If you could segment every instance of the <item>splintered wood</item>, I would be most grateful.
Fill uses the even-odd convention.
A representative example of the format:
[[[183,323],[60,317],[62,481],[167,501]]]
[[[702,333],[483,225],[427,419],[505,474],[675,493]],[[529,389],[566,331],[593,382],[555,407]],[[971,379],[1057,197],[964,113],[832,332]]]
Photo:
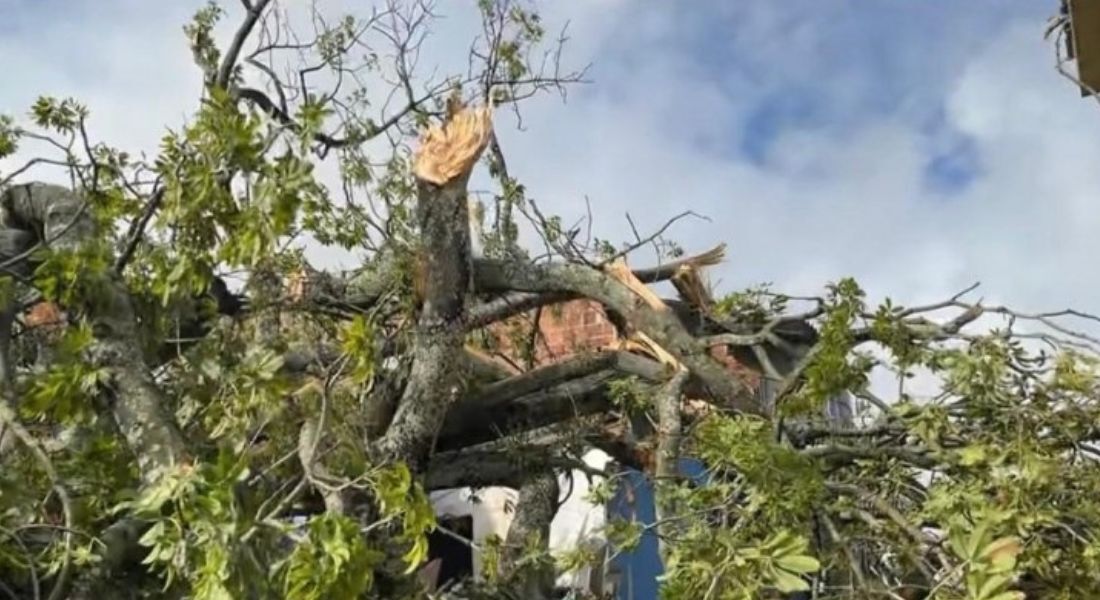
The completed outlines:
[[[457,107],[443,124],[430,127],[424,134],[414,160],[413,170],[416,177],[440,186],[468,174],[480,156],[489,141],[492,132],[491,107],[486,106],[474,108]]]
[[[605,267],[605,271],[610,275],[625,285],[641,298],[651,307],[656,310],[663,311],[667,311],[668,307],[657,295],[642,282],[635,277],[631,269],[629,268],[624,259],[620,258]]]
[[[25,324],[30,327],[37,327],[52,328],[61,326],[64,322],[64,316],[57,304],[47,301],[36,303],[26,314],[24,320]]]
[[[304,266],[291,273],[286,282],[286,292],[290,301],[296,303],[304,301],[308,296],[310,292],[311,282],[311,272]]]
[[[713,306],[713,299],[697,268],[691,264],[681,266],[670,281],[683,299],[697,309],[705,312]]]
[[[691,259],[690,264],[698,269],[719,264],[725,259],[725,251],[727,246],[724,242],[712,249]]]
[[[637,295],[652,308],[659,311],[669,311],[668,306],[649,288],[635,276],[624,260],[620,258],[605,267],[605,271],[611,276],[622,283]],[[663,364],[677,369],[681,368],[679,361],[643,332],[633,332],[631,337],[621,342],[620,347],[624,350],[642,350],[655,358]]]

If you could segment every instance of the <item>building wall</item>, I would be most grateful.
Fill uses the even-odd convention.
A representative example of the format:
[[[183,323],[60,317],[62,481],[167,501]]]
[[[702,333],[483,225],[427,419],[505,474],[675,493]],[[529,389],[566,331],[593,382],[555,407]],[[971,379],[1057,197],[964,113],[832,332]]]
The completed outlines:
[[[538,324],[541,334],[536,341],[535,350],[536,364],[546,364],[562,360],[578,353],[607,347],[616,341],[617,335],[614,325],[609,321],[598,303],[587,300],[576,300],[544,308],[540,311],[531,311],[538,315]],[[530,314],[495,324],[488,329],[497,341],[499,353],[518,359],[520,353],[516,341],[526,343],[535,314]]]
[[[606,348],[618,342],[617,331],[598,303],[587,300],[576,300],[545,308],[537,313],[540,336],[535,348],[535,365],[543,365],[566,359],[580,352]],[[559,479],[563,503],[551,526],[549,547],[556,553],[585,543],[603,546],[605,541],[600,531],[607,519],[608,507],[593,505],[584,499],[590,488],[589,480],[579,471],[573,471],[571,479],[564,473]],[[468,488],[435,492],[431,498],[438,514],[473,518],[473,540],[476,545],[494,533],[504,539],[512,519],[512,510],[517,497],[516,490],[499,487],[478,489],[475,493]],[[530,314],[490,326],[497,352],[510,357],[511,362],[520,363],[518,344],[526,342],[535,315]],[[637,600],[650,596],[645,590],[634,588],[634,579],[649,585],[659,572],[660,566],[652,567],[653,557],[638,551],[636,560],[630,556],[620,557],[614,566],[624,577],[623,584],[633,589],[632,597]],[[652,508],[630,507],[636,501],[652,503],[647,483],[635,476],[632,487],[639,493],[620,494],[611,508],[616,514],[630,514],[643,519]],[[758,376],[735,360],[723,348],[715,348],[711,354],[755,388],[761,383]],[[587,587],[592,573],[563,573],[558,580],[559,587]],[[602,470],[610,461],[610,457],[599,450],[592,450],[583,458],[591,466]],[[474,550],[474,575],[480,573],[481,561]]]
[[[495,341],[495,351],[516,363],[522,362],[518,344],[525,343],[537,315],[540,334],[536,342],[534,356],[536,365],[544,365],[566,359],[580,352],[598,350],[612,345],[617,339],[616,330],[597,302],[578,300],[564,303],[493,325],[489,329]],[[598,478],[590,482],[583,472],[577,470],[559,475],[560,507],[551,525],[549,545],[553,552],[565,551],[581,544],[604,545],[601,530],[606,521],[606,508],[589,503],[585,499],[592,485],[598,484]],[[474,489],[466,488],[436,491],[430,496],[438,516],[473,517],[473,542],[478,545],[491,535],[506,537],[518,495],[516,490],[503,487]],[[564,573],[557,579],[560,587],[585,587],[591,575],[587,572]],[[582,458],[592,468],[604,469],[610,461],[610,456],[594,448]],[[482,561],[476,549],[473,554],[473,569],[476,577],[481,571]]]

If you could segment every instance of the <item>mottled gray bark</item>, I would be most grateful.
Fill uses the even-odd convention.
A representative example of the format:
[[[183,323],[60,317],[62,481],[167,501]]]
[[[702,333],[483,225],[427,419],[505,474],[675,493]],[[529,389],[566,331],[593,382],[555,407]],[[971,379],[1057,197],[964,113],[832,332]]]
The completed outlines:
[[[517,488],[535,471],[550,469],[570,469],[578,466],[578,460],[561,455],[565,449],[560,441],[551,440],[546,442],[524,444],[523,448],[468,449],[433,454],[424,478],[424,486],[428,491],[466,487],[484,487],[499,486]]]
[[[492,440],[507,434],[516,434],[574,418],[611,410],[613,406],[608,387],[616,380],[632,375],[650,383],[661,380],[664,368],[655,361],[623,352],[607,352],[578,358],[532,371],[491,385],[462,399],[447,416],[439,435],[437,448],[442,450],[456,449]]]
[[[647,335],[689,369],[710,397],[718,403],[741,412],[760,414],[763,410],[756,401],[753,391],[710,355],[704,345],[689,333],[671,310],[658,310],[651,307],[624,285],[602,271],[581,264],[555,264],[530,266],[519,268],[512,264],[496,263],[479,270],[478,282],[490,289],[499,291],[550,292],[569,291],[598,301],[620,315],[633,327]]]
[[[680,462],[683,425],[681,406],[683,387],[688,375],[687,370],[680,370],[658,391],[654,398],[658,418],[657,447],[655,465],[655,475],[659,486],[673,484],[680,476]],[[677,529],[676,522],[671,519],[679,513],[677,505],[658,489],[655,504],[659,550],[663,561],[668,559],[668,547],[667,540],[674,535]]]
[[[415,473],[425,464],[448,409],[462,394],[462,359],[464,343],[463,315],[470,282],[470,246],[466,194],[467,175],[439,186],[422,180],[418,182],[417,216],[422,244],[420,259],[423,266],[423,300],[411,350],[412,364],[408,383],[387,432],[373,448],[379,459],[405,461]]]
[[[113,395],[112,409],[114,417],[134,454],[145,483],[153,481],[160,469],[167,468],[183,459],[186,453],[184,439],[167,409],[162,393],[154,381],[141,352],[140,336],[131,298],[122,281],[113,272],[107,274],[101,290],[103,296],[88,306],[96,341],[92,354],[97,362],[110,370]],[[36,235],[37,242],[53,250],[76,250],[83,244],[96,241],[96,227],[88,206],[79,195],[64,187],[38,183],[9,187],[0,198],[0,222]]]
[[[164,469],[170,468],[186,458],[185,441],[167,408],[162,392],[156,384],[142,354],[141,339],[130,294],[117,274],[112,271],[105,276],[99,297],[85,307],[65,307],[87,309],[95,338],[91,354],[95,363],[110,372],[111,412],[137,462],[143,483],[152,483]],[[11,187],[0,194],[0,224],[32,235],[36,244],[55,250],[75,250],[85,243],[96,241],[97,231],[88,207],[79,194],[60,186],[36,183]],[[104,570],[111,571],[136,558],[137,540],[143,528],[141,521],[124,518],[107,529],[101,537]],[[12,258],[30,269],[29,253]]]
[[[555,575],[553,562],[544,560],[531,560],[530,551],[546,553],[549,548],[550,525],[557,511],[560,492],[557,477],[553,471],[548,470],[533,475],[520,487],[514,518],[509,528],[501,562],[502,574],[506,581],[511,581],[515,591],[520,597],[532,600],[547,600],[552,597]]]

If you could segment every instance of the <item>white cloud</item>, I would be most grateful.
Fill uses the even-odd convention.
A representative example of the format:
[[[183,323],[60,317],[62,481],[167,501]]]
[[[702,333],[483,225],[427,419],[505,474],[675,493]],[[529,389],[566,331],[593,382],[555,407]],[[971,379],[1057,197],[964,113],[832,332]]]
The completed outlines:
[[[805,15],[780,5],[716,3],[692,13],[661,4],[609,1],[548,3],[543,11],[550,34],[571,18],[566,58],[574,66],[595,60],[594,84],[573,89],[566,105],[549,95],[524,107],[524,132],[512,131],[513,119],[502,111],[499,121],[510,165],[542,207],[571,221],[585,215],[585,195],[591,199],[598,235],[622,242],[630,237],[623,214],[629,210],[642,229],[652,228],[684,209],[695,209],[712,221],[683,220],[672,232],[692,251],[726,240],[731,260],[714,273],[728,288],[769,280],[796,293],[817,292],[826,281],[854,274],[876,299],[888,294],[900,302],[928,302],[982,279],[986,296],[1031,309],[1071,305],[1091,310],[1100,294],[1092,263],[1100,250],[1100,214],[1095,197],[1100,188],[1100,110],[1052,71],[1050,46],[1041,43],[1042,18],[1013,21],[978,6],[954,9],[935,46],[901,30],[867,36],[872,57],[840,38],[862,27],[851,7],[824,3]],[[74,95],[92,106],[94,133],[115,145],[153,150],[166,125],[177,126],[195,106],[198,77],[179,29],[198,2],[160,4],[113,0],[73,9],[30,15],[35,27],[0,30],[0,54],[9,58],[0,111],[23,111],[38,93]],[[983,169],[971,186],[954,193],[935,192],[922,183],[931,142],[921,117],[942,104],[944,126],[970,138]],[[739,128],[765,97],[785,93],[811,93],[823,108],[824,122],[782,128],[759,165],[737,154]],[[473,11],[447,3],[421,63],[464,66],[469,38],[479,31]],[[913,8],[914,32],[938,22],[927,8]],[[891,28],[905,26],[906,14],[889,14]],[[872,107],[880,88],[894,99]],[[983,36],[972,36],[974,24],[985,25]]]

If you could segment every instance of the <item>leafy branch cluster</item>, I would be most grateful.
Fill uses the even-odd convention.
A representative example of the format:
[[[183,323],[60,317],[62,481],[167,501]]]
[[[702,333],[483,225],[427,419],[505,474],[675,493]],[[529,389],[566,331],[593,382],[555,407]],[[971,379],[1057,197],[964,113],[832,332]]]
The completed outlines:
[[[0,160],[34,154],[0,178],[0,598],[554,598],[556,573],[604,563],[651,535],[659,539],[665,598],[955,598],[973,600],[1090,597],[1100,585],[1099,340],[1086,330],[1100,319],[1077,311],[1035,314],[964,300],[971,289],[927,306],[874,305],[854,280],[840,280],[813,297],[786,296],[764,285],[714,300],[702,274],[723,259],[724,246],[694,255],[663,235],[685,212],[654,232],[618,246],[543,210],[510,170],[493,122],[531,97],[581,84],[586,71],[563,71],[560,48],[533,7],[515,0],[482,0],[466,73],[426,77],[420,54],[438,14],[431,2],[388,2],[367,14],[336,16],[312,6],[302,20],[273,0],[243,0],[238,10],[210,3],[182,31],[205,82],[191,122],[165,135],[152,161],[88,139],[89,110],[75,100],[44,96],[21,118],[0,116]],[[431,534],[442,532],[427,494],[440,489],[495,486],[518,490],[504,538],[465,540],[481,556],[485,571],[456,584],[433,580]],[[603,533],[608,546],[549,550],[549,525],[559,507],[559,472],[580,472],[592,479],[591,500],[606,504],[627,478],[625,466],[656,489],[657,520],[610,519]],[[539,324],[574,299],[592,303],[619,332],[615,346],[540,364]],[[308,263],[306,243],[360,252],[361,263],[348,272],[319,271]],[[623,260],[644,248],[655,249],[661,264],[633,269]],[[26,181],[40,169],[62,169],[69,187]],[[597,470],[578,459],[590,447],[610,454],[613,467]],[[494,189],[479,195],[467,185],[476,169],[486,169]],[[236,11],[240,19],[230,39],[220,41],[216,26]],[[896,389],[871,386],[877,371],[896,374]],[[340,173],[335,185],[318,175],[327,160]],[[520,247],[523,231],[536,234],[542,249]],[[668,281],[678,297],[662,298],[651,285]],[[932,379],[931,394],[912,385],[917,377]]]

